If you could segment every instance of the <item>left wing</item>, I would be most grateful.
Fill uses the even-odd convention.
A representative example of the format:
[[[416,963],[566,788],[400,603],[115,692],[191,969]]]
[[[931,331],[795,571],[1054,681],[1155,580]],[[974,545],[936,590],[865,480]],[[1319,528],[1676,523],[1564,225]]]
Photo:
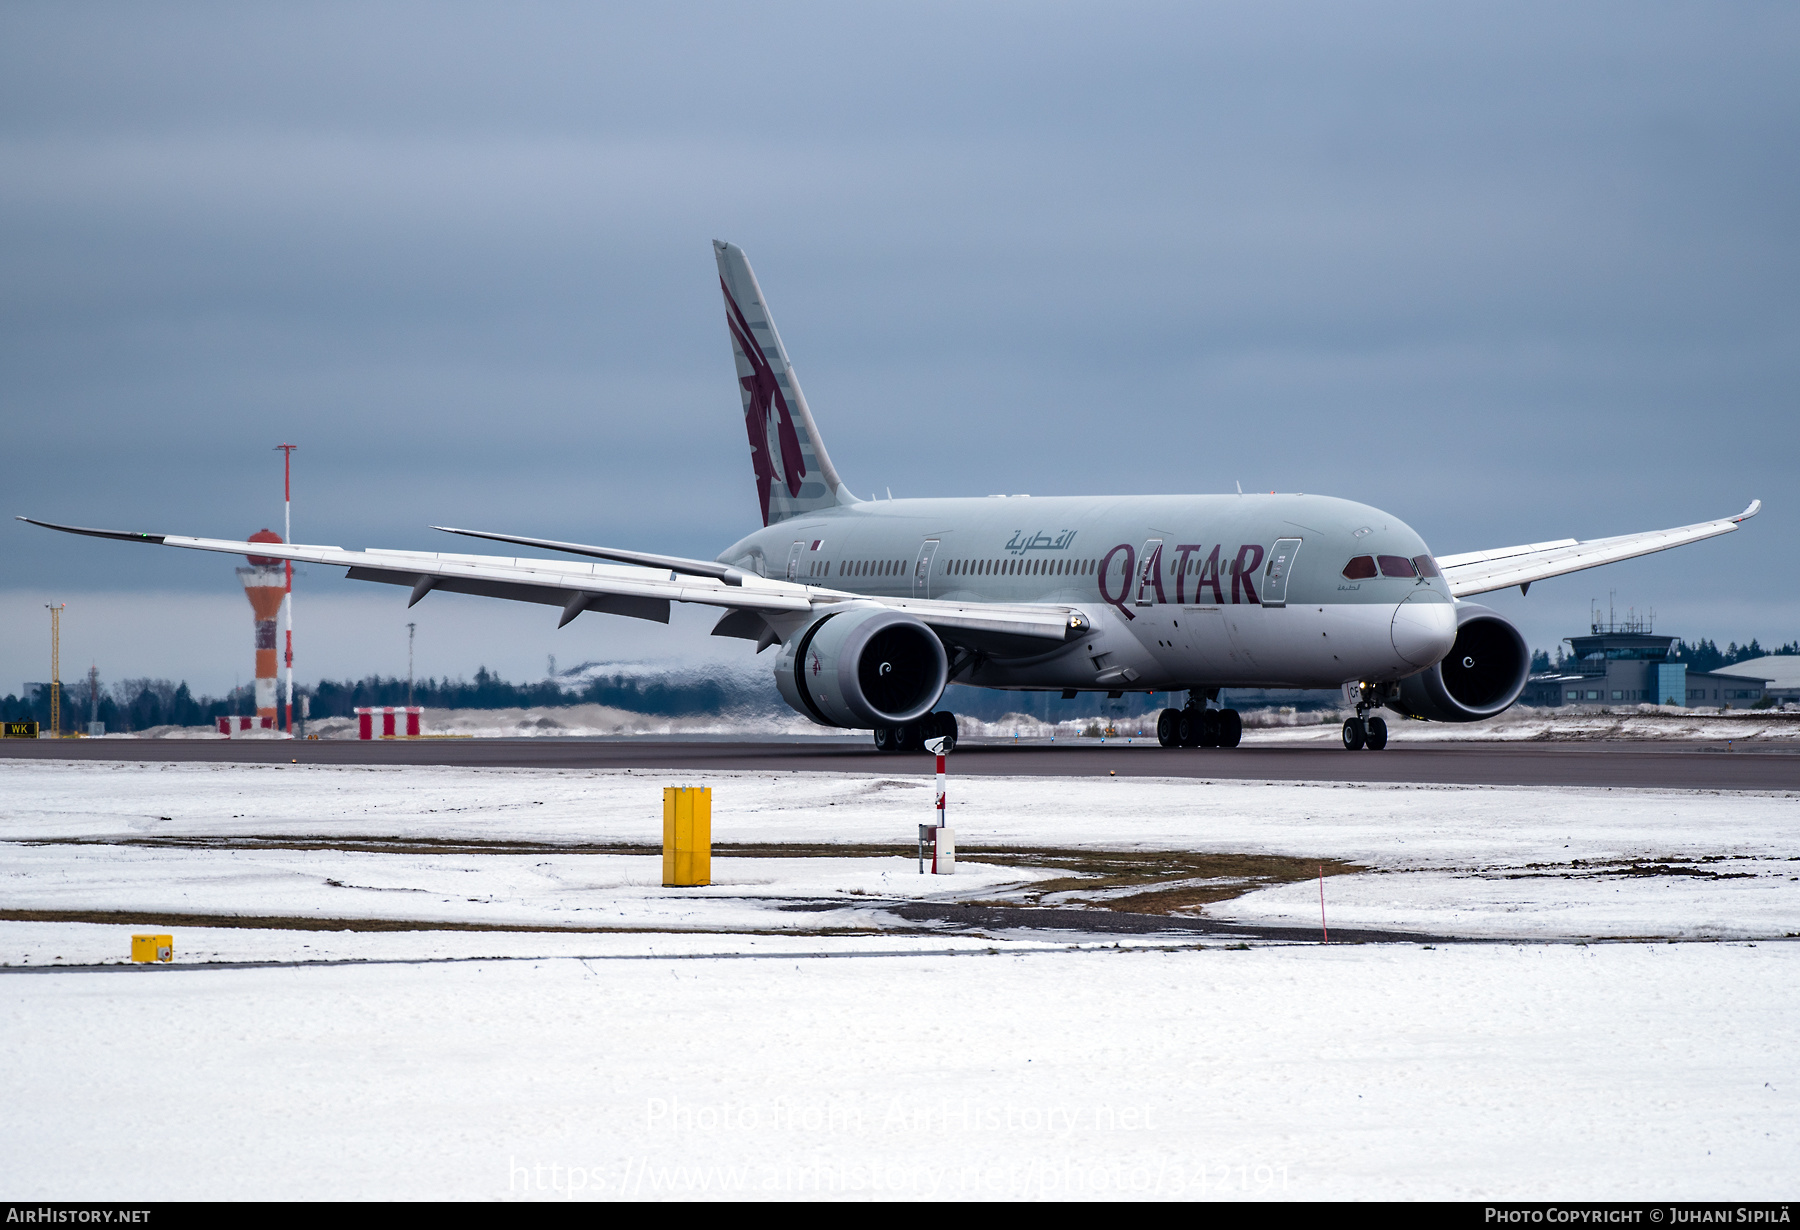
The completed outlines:
[[[1439,557],[1436,562],[1448,582],[1453,595],[1460,597],[1493,591],[1517,585],[1524,591],[1536,581],[1652,553],[1731,532],[1760,511],[1760,500],[1755,500],[1738,516],[1676,528],[1584,541],[1569,539]]]
[[[758,576],[717,563],[542,540],[525,540],[543,546],[626,563],[602,563],[373,549],[355,552],[334,546],[249,542],[71,527],[20,516],[22,521],[63,532],[236,555],[251,555],[348,568],[348,578],[409,586],[413,605],[434,589],[563,607],[560,628],[587,610],[667,623],[670,602],[687,602],[753,613],[768,620],[772,630],[809,622],[813,613],[845,604],[880,605],[905,611],[954,640],[1014,645],[1043,652],[1089,629],[1088,617],[1077,608],[1058,604],[976,603],[863,595]],[[509,536],[478,534],[504,541],[522,541]]]

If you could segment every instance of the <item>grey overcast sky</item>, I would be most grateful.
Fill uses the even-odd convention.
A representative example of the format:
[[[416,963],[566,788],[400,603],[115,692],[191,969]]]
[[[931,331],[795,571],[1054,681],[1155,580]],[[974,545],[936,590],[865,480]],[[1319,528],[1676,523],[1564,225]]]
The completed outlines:
[[[104,526],[237,537],[280,520],[278,441],[296,442],[296,539],[353,546],[450,547],[432,521],[709,556],[757,522],[755,500],[709,241],[730,238],[750,253],[840,471],[864,495],[1302,490],[1360,497],[1403,517],[1441,553],[1567,536],[1592,537],[1732,515],[1758,495],[1766,510],[1738,535],[1496,597],[1538,647],[1583,629],[1591,596],[1655,612],[1661,632],[1769,642],[1800,636],[1794,569],[1800,460],[1800,8],[1788,3],[1672,4],[79,4],[13,2],[0,8],[0,477],[12,513]],[[69,603],[63,672],[175,676],[216,692],[251,673],[250,617],[229,559],[61,537],[8,520],[0,529],[0,693],[47,674],[47,600]],[[406,613],[403,594],[315,569],[298,584],[300,678],[405,670],[405,620],[419,621],[421,672],[537,675],[546,658],[743,659],[690,618],[673,629],[590,616],[557,634],[554,611],[439,595]]]

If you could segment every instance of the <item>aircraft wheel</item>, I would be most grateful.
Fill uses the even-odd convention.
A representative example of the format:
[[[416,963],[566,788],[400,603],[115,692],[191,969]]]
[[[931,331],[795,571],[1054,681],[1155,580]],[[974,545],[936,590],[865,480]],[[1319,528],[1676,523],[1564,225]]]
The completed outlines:
[[[885,752],[892,752],[896,750],[896,732],[894,727],[875,727],[873,734],[873,740],[878,751]]]
[[[1220,731],[1218,746],[1222,748],[1236,748],[1241,741],[1243,727],[1241,716],[1235,709],[1225,709],[1220,711]]]
[[[924,730],[925,723],[929,721],[929,716],[925,721],[910,723],[894,728],[895,736],[894,750],[902,752],[914,752],[922,750],[925,735]]]
[[[940,711],[931,715],[924,721],[932,726],[930,737],[935,738],[941,737],[949,740],[945,749],[946,753],[954,750],[958,736],[957,720],[954,714],[947,711]]]
[[[1382,750],[1388,745],[1388,733],[1386,721],[1379,717],[1372,717],[1367,720],[1366,747],[1370,750]]]
[[[1173,708],[1165,708],[1159,715],[1157,725],[1157,734],[1160,745],[1165,748],[1182,746],[1181,731],[1181,712]]]
[[[1220,711],[1208,709],[1199,714],[1199,747],[1211,748],[1220,746],[1220,739],[1222,731],[1222,722]]]
[[[1180,714],[1178,724],[1178,737],[1179,745],[1186,748],[1195,748],[1200,746],[1202,718],[1200,709],[1184,709]]]
[[[1360,750],[1365,746],[1367,739],[1364,723],[1360,719],[1352,718],[1345,721],[1342,732],[1343,744],[1346,750]]]

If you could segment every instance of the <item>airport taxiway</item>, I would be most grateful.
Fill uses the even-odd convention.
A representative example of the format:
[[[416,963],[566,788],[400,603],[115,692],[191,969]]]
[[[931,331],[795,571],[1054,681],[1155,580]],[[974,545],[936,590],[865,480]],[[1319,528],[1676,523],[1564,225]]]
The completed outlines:
[[[1331,746],[1245,746],[1230,750],[1159,748],[1153,740],[1035,742],[975,741],[962,744],[954,754],[954,772],[960,775],[1055,777],[1163,777],[1230,780],[1734,790],[1800,790],[1800,742],[1640,741],[1395,743],[1382,752],[1347,752]],[[132,762],[300,763],[318,765],[408,765],[473,768],[636,769],[684,772],[787,771],[888,774],[929,769],[926,755],[880,754],[861,741],[628,738],[437,739],[360,741],[125,739],[0,741],[0,757]]]

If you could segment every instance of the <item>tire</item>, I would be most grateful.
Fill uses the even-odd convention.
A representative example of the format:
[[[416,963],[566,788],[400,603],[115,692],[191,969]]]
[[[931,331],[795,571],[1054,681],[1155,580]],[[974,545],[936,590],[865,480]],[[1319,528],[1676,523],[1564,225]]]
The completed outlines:
[[[946,711],[941,711],[931,715],[928,720],[932,725],[932,737],[947,738],[946,753],[954,751],[958,737],[957,719],[953,713]]]
[[[1372,717],[1367,720],[1366,747],[1370,750],[1382,750],[1388,745],[1388,729],[1384,719],[1377,717]]]
[[[1220,711],[1208,709],[1199,714],[1200,722],[1199,746],[1205,748],[1219,747],[1222,730]]]
[[[878,751],[886,753],[896,751],[895,729],[891,727],[875,727],[873,734],[873,740]]]
[[[1222,748],[1235,748],[1240,744],[1243,730],[1241,715],[1234,709],[1225,709],[1220,711],[1221,725],[1218,746]]]
[[[1182,745],[1181,734],[1181,712],[1173,708],[1166,708],[1160,712],[1157,723],[1157,735],[1160,745],[1165,748],[1178,747]]]
[[[1343,744],[1346,750],[1354,751],[1363,749],[1366,742],[1366,731],[1362,721],[1355,718],[1345,720],[1342,732]]]
[[[925,721],[929,721],[929,717],[924,721],[910,723],[893,728],[895,735],[894,750],[905,753],[918,752],[923,748]]]
[[[1185,748],[1196,748],[1200,746],[1201,728],[1201,711],[1194,709],[1184,709],[1180,714],[1178,725],[1179,745]]]

